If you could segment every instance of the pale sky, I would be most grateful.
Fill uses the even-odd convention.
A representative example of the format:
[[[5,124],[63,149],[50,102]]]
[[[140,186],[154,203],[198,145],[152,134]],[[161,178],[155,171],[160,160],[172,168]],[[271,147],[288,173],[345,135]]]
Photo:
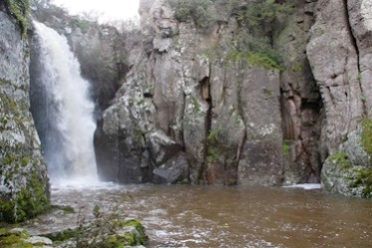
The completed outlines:
[[[52,0],[56,5],[65,7],[72,14],[77,14],[83,12],[88,12],[93,11],[104,15],[100,21],[124,20],[129,19],[138,18],[139,0]]]

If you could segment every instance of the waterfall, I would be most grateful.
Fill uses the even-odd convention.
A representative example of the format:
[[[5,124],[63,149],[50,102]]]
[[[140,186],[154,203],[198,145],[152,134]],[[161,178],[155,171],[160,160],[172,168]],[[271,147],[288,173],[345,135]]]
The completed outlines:
[[[37,36],[38,54],[34,56],[31,55],[31,111],[33,114],[42,145],[44,156],[48,165],[48,168],[51,179],[55,182],[66,179],[70,180],[92,179],[96,180],[97,176],[93,143],[93,137],[96,126],[93,116],[94,105],[89,96],[89,83],[81,77],[80,68],[80,64],[70,49],[66,38],[58,34],[57,32],[41,23],[34,22]],[[32,58],[37,56],[37,60]]]

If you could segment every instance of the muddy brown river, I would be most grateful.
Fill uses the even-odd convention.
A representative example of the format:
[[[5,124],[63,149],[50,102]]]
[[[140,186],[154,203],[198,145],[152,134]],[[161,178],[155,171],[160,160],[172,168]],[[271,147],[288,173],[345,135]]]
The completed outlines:
[[[372,247],[372,200],[363,200],[329,195],[317,190],[309,190],[290,188],[241,187],[176,186],[157,186],[153,185],[131,186],[117,186],[109,184],[102,185],[53,187],[52,194],[53,204],[66,204],[78,209],[78,214],[66,214],[62,216],[55,217],[48,215],[39,218],[27,228],[33,233],[39,233],[67,227],[72,225],[82,218],[86,220],[92,217],[92,210],[95,205],[99,205],[104,213],[115,212],[125,216],[139,218],[146,227],[151,241],[147,247],[277,247]]]

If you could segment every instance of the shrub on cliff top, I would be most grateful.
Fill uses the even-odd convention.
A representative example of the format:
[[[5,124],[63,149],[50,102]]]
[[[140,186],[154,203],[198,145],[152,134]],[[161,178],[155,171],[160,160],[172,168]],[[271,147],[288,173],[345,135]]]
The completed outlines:
[[[30,4],[29,0],[6,0],[6,5],[11,15],[18,21],[21,28],[22,38],[26,37],[27,33],[27,29],[28,29],[30,25],[28,21],[27,16],[30,10]]]
[[[192,20],[198,28],[205,29],[209,27],[213,23],[214,19],[213,14],[210,10],[211,5],[212,6],[213,2],[209,0],[169,0],[170,5],[175,11],[175,16],[177,20],[181,22],[185,22],[189,20]]]

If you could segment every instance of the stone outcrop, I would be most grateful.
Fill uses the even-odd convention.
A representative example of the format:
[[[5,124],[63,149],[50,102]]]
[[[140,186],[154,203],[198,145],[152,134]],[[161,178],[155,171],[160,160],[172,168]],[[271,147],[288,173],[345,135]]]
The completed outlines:
[[[369,145],[372,127],[371,122],[365,120],[359,125],[355,131],[351,132],[348,136],[348,140],[339,147],[338,151],[331,155],[324,163],[322,173],[322,182],[325,190],[334,193],[340,193],[347,196],[354,196],[368,198],[372,198],[372,178],[371,153]]]
[[[325,110],[326,122],[323,128],[322,133],[325,137],[326,146],[330,153],[336,150],[339,145],[356,126],[363,116],[364,112],[362,93],[359,74],[359,61],[358,52],[349,23],[347,11],[346,1],[317,1],[316,22],[311,31],[311,39],[307,46],[307,52],[313,73],[321,92]],[[341,11],[332,11],[337,8]]]
[[[175,17],[174,11],[169,5],[169,1],[142,1],[140,10],[143,35],[142,42],[142,50],[136,55],[141,58],[133,67],[117,93],[112,106],[105,111],[95,138],[98,165],[102,171],[108,171],[105,164],[114,164],[109,171],[126,171],[133,163],[123,163],[119,157],[134,157],[137,164],[137,182],[142,182],[145,178],[156,183],[158,175],[169,182],[169,171],[177,171],[177,180],[172,177],[171,182],[185,182],[215,184],[252,184],[277,185],[282,183],[284,175],[282,152],[283,139],[280,95],[281,78],[279,69],[250,64],[245,59],[231,59],[228,55],[235,52],[229,45],[235,33],[239,33],[239,26],[236,19],[223,11],[218,20],[205,32],[200,30],[193,21],[180,22]],[[113,177],[105,177],[105,179],[128,183],[128,178],[117,173],[113,173]],[[159,160],[159,152],[154,152],[152,147],[167,147]],[[113,126],[116,131],[121,133],[121,139],[116,134],[112,135],[109,126]],[[141,168],[147,168],[146,177],[142,176]],[[129,118],[125,120],[119,118],[119,112]],[[215,11],[224,9],[218,5],[214,5]],[[107,154],[123,154],[118,156],[107,156]],[[306,181],[308,176],[300,179]],[[130,153],[124,152],[130,148]],[[160,136],[165,138],[153,139]]]
[[[321,92],[325,111],[325,121],[322,127],[323,143],[331,155],[323,165],[322,174],[322,180],[325,190],[346,195],[353,195],[370,197],[370,187],[372,178],[368,153],[369,139],[370,133],[361,131],[366,128],[362,123],[370,123],[368,119],[371,115],[371,79],[370,75],[371,69],[372,44],[370,40],[372,26],[370,22],[372,14],[371,1],[367,0],[361,1],[346,0],[342,1],[328,1],[318,0],[316,7],[316,22],[311,31],[311,39],[307,46],[307,54],[316,80]]]
[[[6,6],[0,3],[0,107],[0,216],[0,221],[17,222],[33,217],[44,210],[49,207],[49,182],[46,165],[42,156],[40,148],[40,143],[29,108],[30,108],[29,91],[29,73],[28,69],[29,57],[29,49],[27,40],[21,36],[21,30],[16,21],[8,15]]]

